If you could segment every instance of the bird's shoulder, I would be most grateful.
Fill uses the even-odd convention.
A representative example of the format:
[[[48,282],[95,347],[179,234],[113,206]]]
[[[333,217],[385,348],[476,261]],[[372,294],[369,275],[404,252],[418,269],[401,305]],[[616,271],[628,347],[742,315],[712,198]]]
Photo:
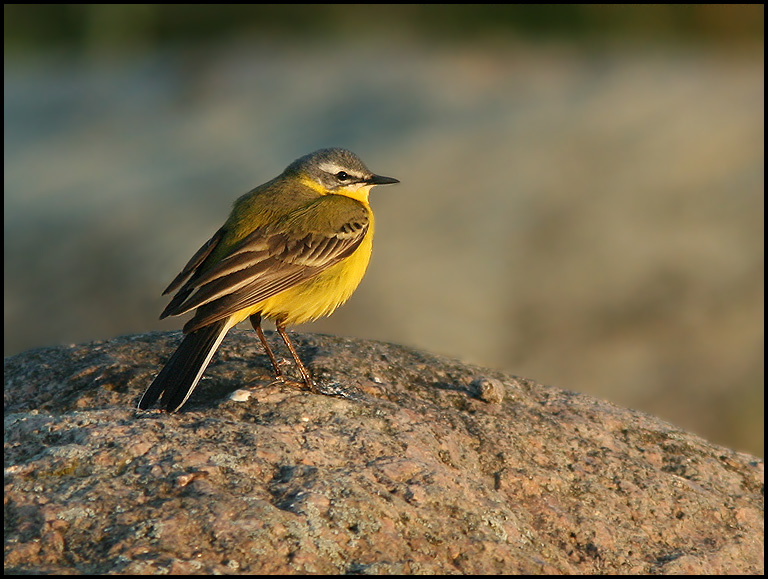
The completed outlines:
[[[236,202],[235,209],[222,230],[221,239],[205,265],[216,263],[225,258],[230,260],[237,254],[249,254],[292,261],[305,251],[310,251],[325,239],[341,256],[355,249],[369,229],[371,218],[370,208],[360,201],[342,195],[310,193],[300,187],[295,187],[290,198],[286,199],[285,192],[279,185],[270,187],[264,186],[251,197],[245,196]],[[272,204],[263,202],[272,196]]]
[[[229,230],[246,228],[255,229],[275,223],[296,211],[300,210],[323,196],[319,193],[299,182],[290,182],[277,178],[253,189],[236,200],[225,228]]]
[[[286,216],[277,227],[285,232],[302,236],[308,233],[331,236],[345,236],[354,232],[359,232],[367,228],[371,218],[369,207],[357,200],[343,195],[327,194],[314,200]]]

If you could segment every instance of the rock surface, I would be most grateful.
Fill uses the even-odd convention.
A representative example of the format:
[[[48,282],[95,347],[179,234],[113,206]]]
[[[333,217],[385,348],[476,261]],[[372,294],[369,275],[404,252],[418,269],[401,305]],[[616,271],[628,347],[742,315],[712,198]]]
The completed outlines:
[[[75,346],[33,350],[5,359],[5,573],[656,573],[763,573],[763,461],[719,447],[652,417],[585,396],[389,344],[316,335],[297,335],[297,345],[328,397],[271,382],[269,363],[251,331],[232,331],[181,414],[135,411],[138,398],[179,339],[178,334],[152,333]],[[232,393],[246,388],[251,396],[241,403],[229,400]]]

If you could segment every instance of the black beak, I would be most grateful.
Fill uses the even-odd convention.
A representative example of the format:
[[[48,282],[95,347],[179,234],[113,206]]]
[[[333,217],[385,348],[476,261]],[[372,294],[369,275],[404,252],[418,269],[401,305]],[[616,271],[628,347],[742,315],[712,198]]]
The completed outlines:
[[[377,175],[373,175],[366,180],[367,183],[373,185],[381,185],[398,183],[401,182],[397,179],[389,177]]]

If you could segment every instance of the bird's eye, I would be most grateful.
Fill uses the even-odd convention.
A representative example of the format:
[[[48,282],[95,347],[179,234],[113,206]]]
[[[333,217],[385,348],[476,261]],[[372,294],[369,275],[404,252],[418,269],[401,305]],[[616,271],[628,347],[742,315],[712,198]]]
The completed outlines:
[[[344,171],[340,171],[334,176],[340,181],[345,181],[349,179],[350,178],[349,174]]]

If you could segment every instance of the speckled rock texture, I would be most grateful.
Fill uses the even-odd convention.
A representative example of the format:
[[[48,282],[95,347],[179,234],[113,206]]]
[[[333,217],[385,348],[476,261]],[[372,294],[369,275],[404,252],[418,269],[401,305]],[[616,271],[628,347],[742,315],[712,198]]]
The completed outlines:
[[[711,444],[648,415],[516,377],[384,343],[314,335],[296,335],[296,343],[327,397],[271,381],[271,368],[252,331],[231,331],[190,401],[178,415],[134,410],[139,397],[179,339],[179,333],[151,333],[74,346],[31,350],[4,360],[5,437],[5,573],[344,573],[367,574],[418,573],[605,573],[698,574],[763,573],[763,460]]]

